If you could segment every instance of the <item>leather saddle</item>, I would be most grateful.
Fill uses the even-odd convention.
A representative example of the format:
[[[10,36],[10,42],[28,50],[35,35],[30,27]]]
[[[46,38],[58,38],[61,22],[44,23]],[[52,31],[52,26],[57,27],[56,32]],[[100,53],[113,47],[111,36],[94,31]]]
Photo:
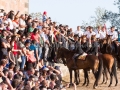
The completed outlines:
[[[85,60],[87,55],[79,55],[77,59],[80,60]]]

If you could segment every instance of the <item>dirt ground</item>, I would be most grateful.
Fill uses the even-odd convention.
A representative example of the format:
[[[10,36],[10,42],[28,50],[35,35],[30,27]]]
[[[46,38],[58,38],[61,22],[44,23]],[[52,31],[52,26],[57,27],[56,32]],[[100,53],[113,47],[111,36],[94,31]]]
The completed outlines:
[[[112,87],[108,87],[110,81],[108,79],[108,83],[106,84],[101,84],[102,82],[102,77],[103,79],[102,75],[101,78],[99,82],[99,87],[98,85],[97,89],[94,90],[120,90],[120,81],[119,83],[120,79],[120,70],[117,70],[118,82],[118,84],[115,88],[115,80],[113,77],[113,82],[111,86]],[[95,79],[94,78],[93,74],[91,73],[89,73],[89,78],[90,82],[89,86],[85,87],[87,86],[82,86],[82,85],[84,81],[83,75],[84,75],[81,71],[80,76],[80,81],[81,81],[79,85],[77,86],[77,90],[93,90],[93,84]],[[63,78],[63,83],[65,84],[69,83],[69,75],[67,75],[67,76]],[[71,88],[67,88],[67,90],[74,90],[72,86]],[[109,74],[108,75],[109,77]]]

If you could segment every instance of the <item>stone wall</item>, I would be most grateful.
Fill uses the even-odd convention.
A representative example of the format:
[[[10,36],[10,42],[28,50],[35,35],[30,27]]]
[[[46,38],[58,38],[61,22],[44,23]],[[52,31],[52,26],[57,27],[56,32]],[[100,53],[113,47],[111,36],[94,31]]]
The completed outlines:
[[[7,14],[10,10],[14,10],[15,12],[20,11],[21,14],[25,14],[24,13],[28,14],[29,8],[29,0],[0,0],[0,9],[4,9],[6,13],[7,11]]]

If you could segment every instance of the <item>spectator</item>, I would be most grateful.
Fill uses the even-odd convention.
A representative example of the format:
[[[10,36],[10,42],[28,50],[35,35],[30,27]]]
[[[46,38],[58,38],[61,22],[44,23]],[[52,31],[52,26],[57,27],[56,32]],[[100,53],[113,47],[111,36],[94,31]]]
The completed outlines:
[[[25,19],[25,15],[23,13],[20,17],[19,24],[21,32],[22,31],[24,31],[26,27]]]

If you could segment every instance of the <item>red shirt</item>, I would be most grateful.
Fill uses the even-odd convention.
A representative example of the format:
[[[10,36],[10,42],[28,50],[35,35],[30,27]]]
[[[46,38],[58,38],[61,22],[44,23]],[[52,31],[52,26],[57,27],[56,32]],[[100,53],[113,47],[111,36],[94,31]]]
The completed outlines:
[[[33,34],[32,32],[31,37],[31,39],[36,41],[38,44],[39,42],[40,35],[38,34]]]
[[[14,50],[17,50],[18,48],[17,44],[18,43],[14,42]],[[15,55],[19,53],[16,51],[13,52],[14,56]]]

